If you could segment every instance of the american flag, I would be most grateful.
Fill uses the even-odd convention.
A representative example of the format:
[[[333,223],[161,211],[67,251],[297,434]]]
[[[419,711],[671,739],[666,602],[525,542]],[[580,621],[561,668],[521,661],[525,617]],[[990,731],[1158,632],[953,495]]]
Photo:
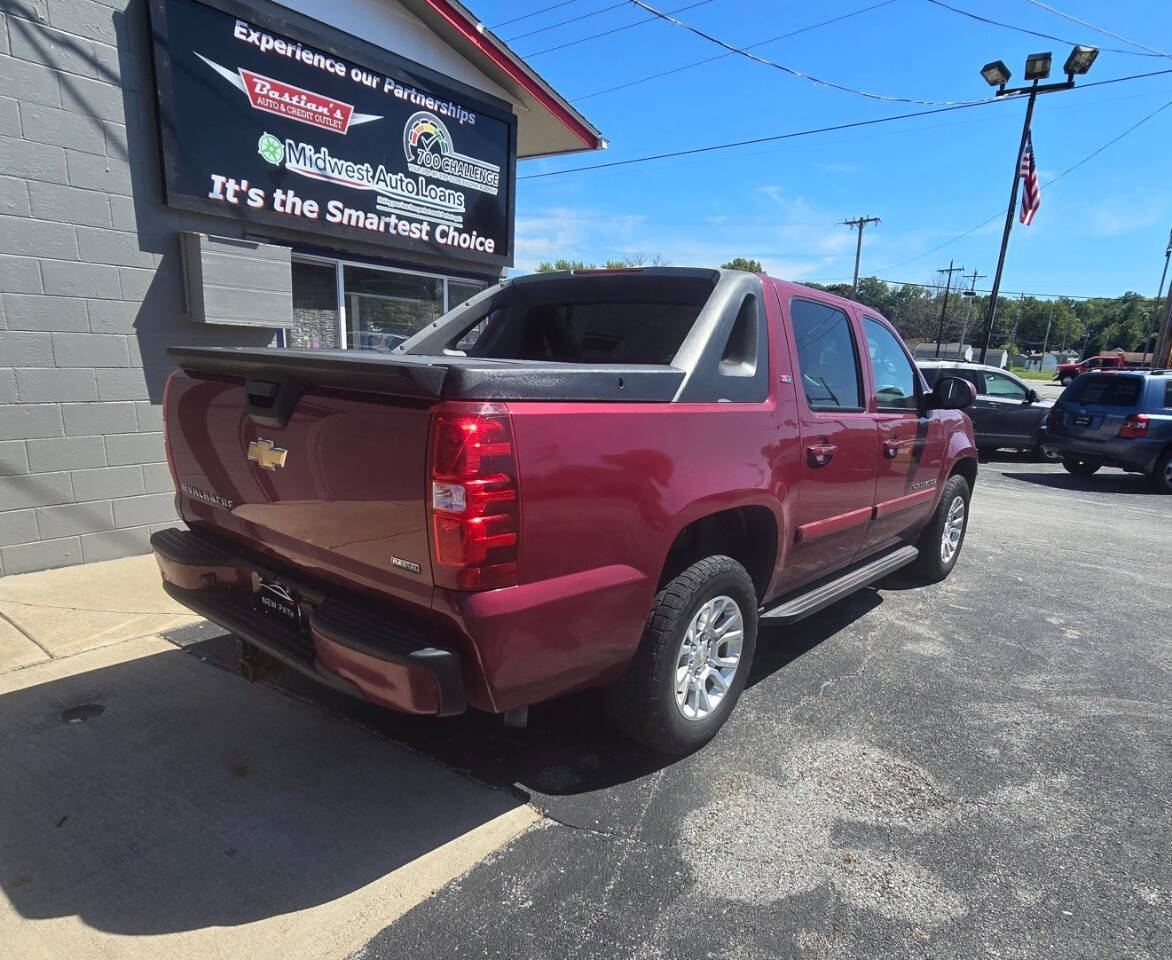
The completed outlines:
[[[1035,156],[1032,144],[1032,131],[1027,136],[1026,143],[1020,159],[1019,170],[1019,176],[1024,179],[1023,195],[1019,219],[1022,224],[1030,225],[1041,203],[1040,192]]]

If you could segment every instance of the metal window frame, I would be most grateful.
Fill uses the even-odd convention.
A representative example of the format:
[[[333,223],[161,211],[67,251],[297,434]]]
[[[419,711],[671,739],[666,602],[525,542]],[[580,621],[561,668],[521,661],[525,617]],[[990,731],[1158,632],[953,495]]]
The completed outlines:
[[[292,251],[291,256],[291,263],[302,262],[333,266],[335,271],[336,289],[340,343],[340,349],[349,349],[347,331],[347,316],[344,281],[344,267],[349,266],[391,273],[437,279],[441,281],[442,297],[442,313],[447,313],[450,308],[449,293],[449,281],[455,281],[469,284],[479,282],[471,278],[455,276],[432,271],[389,266],[351,259]],[[486,281],[483,288],[491,286],[491,281]]]

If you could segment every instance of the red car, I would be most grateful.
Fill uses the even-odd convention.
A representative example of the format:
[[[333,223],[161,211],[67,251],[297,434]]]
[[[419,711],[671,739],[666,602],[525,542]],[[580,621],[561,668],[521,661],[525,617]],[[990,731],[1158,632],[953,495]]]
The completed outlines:
[[[710,739],[734,706],[752,661],[759,619],[792,622],[909,563],[926,582],[949,575],[963,542],[978,462],[970,422],[961,409],[973,399],[970,384],[944,376],[928,391],[901,340],[886,320],[861,305],[790,283],[736,271],[654,268],[523,276],[485,290],[390,352],[178,348],[164,403],[168,453],[187,530],[169,529],[151,538],[167,591],[180,602],[300,671],[386,707],[418,714],[451,715],[471,707],[523,723],[527,705],[581,688],[603,687],[611,716],[628,734],[662,751],[684,752]]]
[[[1068,386],[1081,374],[1096,370],[1119,369],[1130,367],[1139,368],[1141,364],[1132,363],[1127,361],[1123,354],[1115,353],[1107,353],[1085,358],[1080,362],[1059,364],[1056,369],[1053,379],[1058,381],[1064,386]]]

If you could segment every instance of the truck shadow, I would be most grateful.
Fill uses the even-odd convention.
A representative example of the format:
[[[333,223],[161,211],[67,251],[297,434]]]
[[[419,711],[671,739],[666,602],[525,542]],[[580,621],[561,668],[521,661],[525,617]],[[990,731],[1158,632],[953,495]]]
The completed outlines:
[[[285,915],[340,899],[519,805],[516,794],[486,788],[286,696],[223,675],[177,650],[169,650],[0,694],[0,886],[16,914],[27,921],[66,917],[107,933],[142,936],[234,926]]]
[[[297,697],[309,700],[337,715],[492,786],[515,790],[541,806],[541,797],[569,796],[602,790],[639,779],[672,764],[672,759],[634,744],[616,730],[605,716],[600,692],[592,689],[531,706],[526,729],[506,729],[500,717],[474,712],[451,718],[413,717],[388,711],[334,692],[276,664],[264,680]],[[877,591],[865,589],[796,625],[786,627],[762,621],[754,663],[737,711],[775,710],[752,689],[883,602]],[[238,664],[236,641],[226,636],[196,644],[190,651],[226,669],[235,670]]]
[[[1153,496],[1160,496],[1150,485],[1146,475],[1110,470],[1106,470],[1087,477],[1081,477],[1066,473],[1018,472],[1007,471],[1002,474],[1007,478],[1059,490],[1111,494],[1145,494]]]

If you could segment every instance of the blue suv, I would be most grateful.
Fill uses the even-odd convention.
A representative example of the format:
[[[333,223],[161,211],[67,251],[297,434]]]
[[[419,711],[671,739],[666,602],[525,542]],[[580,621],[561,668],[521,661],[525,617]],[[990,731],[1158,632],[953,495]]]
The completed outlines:
[[[1156,491],[1172,494],[1172,370],[1121,372],[1107,371],[1082,374],[1066,389],[1047,415],[1042,440],[1043,448],[1060,457],[1065,468],[1075,475],[1089,476],[1105,465],[1146,474]]]

